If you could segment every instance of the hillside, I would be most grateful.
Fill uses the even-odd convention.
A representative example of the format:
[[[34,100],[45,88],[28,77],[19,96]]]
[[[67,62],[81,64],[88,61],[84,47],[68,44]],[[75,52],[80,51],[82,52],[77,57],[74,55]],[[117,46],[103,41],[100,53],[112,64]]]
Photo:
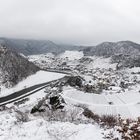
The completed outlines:
[[[140,44],[135,43],[130,41],[121,41],[119,42],[104,42],[96,46],[92,46],[88,47],[83,50],[85,55],[89,55],[94,56],[92,55],[100,56],[111,57],[109,56],[121,54],[128,55],[139,55],[140,53]]]
[[[139,67],[140,65],[140,44],[135,43],[130,41],[121,41],[119,42],[105,42],[100,44],[96,46],[90,47],[88,47],[84,49],[83,50],[84,55],[89,56],[105,57],[109,58],[110,56],[111,58],[112,63],[118,63],[118,66],[117,66],[119,69],[125,67]]]
[[[84,55],[89,56],[100,56],[109,57],[111,56],[123,54],[124,55],[139,55],[140,53],[140,44],[135,43],[131,41],[127,41],[111,42],[104,42],[95,46],[79,46],[73,45],[57,44],[49,40],[38,40],[20,39],[1,38],[0,39],[0,44],[3,45],[7,46],[9,48],[25,55],[32,55],[48,53],[58,54],[62,53],[66,51],[70,51],[74,50],[75,51],[79,51],[83,50]]]
[[[59,45],[51,41],[47,40],[31,40],[17,39],[1,38],[0,39],[0,44],[5,45],[9,48],[15,50],[20,53],[24,53],[22,54],[27,55],[39,54],[46,53],[51,53],[58,54],[64,52],[66,50],[79,50],[83,48],[79,46],[67,45]]]
[[[25,58],[17,53],[13,51],[12,51],[6,47],[1,45],[0,46],[0,85],[4,85],[4,86],[8,87],[12,86],[16,84],[21,80],[34,73],[38,71],[39,68],[32,63],[30,62]]]
[[[84,140],[90,140],[94,139],[101,140],[126,140],[126,135],[131,140],[135,136],[134,140],[139,140],[140,136],[139,131],[140,121],[139,123],[140,109],[140,80],[139,46],[126,46],[127,42],[121,42],[118,50],[113,48],[112,44],[106,45],[107,43],[100,45],[99,54],[92,54],[95,56],[84,56],[83,51],[66,51],[57,55],[50,53],[28,56],[28,59],[42,69],[50,70],[55,70],[59,73],[40,71],[33,75],[23,80],[11,89],[1,90],[1,96],[9,95],[14,92],[19,96],[19,90],[24,89],[24,95],[28,96],[1,107],[1,122],[0,129],[1,139],[6,139],[10,136],[10,139],[31,139],[66,140],[66,139],[73,140],[78,140],[81,138]],[[21,66],[25,63],[22,59],[26,60],[25,58],[10,50],[3,46],[2,45],[0,59],[3,59],[3,67],[14,73],[9,76],[15,74],[20,69],[19,74],[22,73]],[[32,86],[49,81],[49,83],[39,90],[32,90],[32,94],[28,89]],[[118,69],[122,65],[126,68]],[[61,74],[58,72],[65,72],[66,75]],[[57,81],[53,82],[51,81],[57,78]],[[34,69],[35,68],[30,68],[29,72]],[[22,63],[18,63],[19,59]],[[6,63],[9,67],[5,67]],[[64,77],[60,81],[60,77]],[[14,69],[11,69],[11,65]],[[23,72],[27,70],[24,69]]]

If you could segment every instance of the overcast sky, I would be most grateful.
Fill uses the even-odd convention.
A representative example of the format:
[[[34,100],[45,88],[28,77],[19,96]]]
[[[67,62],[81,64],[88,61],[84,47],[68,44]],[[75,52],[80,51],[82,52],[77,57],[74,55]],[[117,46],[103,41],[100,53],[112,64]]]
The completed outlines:
[[[87,45],[96,44],[100,43],[104,41],[108,41],[131,40],[140,43],[140,0],[0,0],[0,36],[3,37],[24,38],[43,39],[48,39],[53,41],[62,43]]]

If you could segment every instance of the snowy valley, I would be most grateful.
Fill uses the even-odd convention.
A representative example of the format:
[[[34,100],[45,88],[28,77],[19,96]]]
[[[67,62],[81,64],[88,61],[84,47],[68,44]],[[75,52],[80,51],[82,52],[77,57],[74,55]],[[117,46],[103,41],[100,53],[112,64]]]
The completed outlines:
[[[24,48],[22,48],[22,52],[13,53],[10,57],[14,56],[18,56],[17,59],[13,58],[13,60],[6,60],[10,54],[3,52],[3,46],[0,51],[0,59],[4,61],[0,63],[0,84],[1,88],[0,95],[0,140],[12,140],[16,139],[21,140],[26,140],[30,139],[37,140],[80,140],[139,140],[140,138],[140,58],[140,45],[129,41],[121,41],[123,42],[111,43],[106,42],[92,47],[85,47],[78,50],[73,48],[69,50],[63,48],[63,51],[55,53],[54,52],[48,52],[28,55],[24,54]],[[8,79],[17,77],[16,78],[17,83],[13,83]],[[14,60],[18,59],[21,59],[20,62]],[[22,69],[25,65],[26,69]],[[8,68],[12,68],[12,75],[11,73],[11,69]],[[23,73],[27,71],[25,75]],[[2,82],[6,79],[6,82]],[[7,64],[5,67],[4,63]],[[4,71],[7,72],[5,75]],[[22,53],[22,55],[17,53]]]

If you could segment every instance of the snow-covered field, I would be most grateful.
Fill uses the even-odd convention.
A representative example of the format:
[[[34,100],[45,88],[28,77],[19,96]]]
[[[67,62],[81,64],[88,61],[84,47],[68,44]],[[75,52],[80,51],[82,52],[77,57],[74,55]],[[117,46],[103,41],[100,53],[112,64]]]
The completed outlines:
[[[45,61],[47,63],[51,63],[51,62],[54,57],[55,56],[51,53],[46,54],[32,55],[28,56],[30,62],[31,61],[36,62],[40,62],[41,64],[41,61]]]
[[[81,52],[77,51],[65,51],[65,52],[61,54],[57,57],[62,58],[64,58],[62,59],[68,58],[68,60],[74,60],[82,58],[84,55],[82,51]]]
[[[60,54],[56,56],[55,56],[52,54],[51,53],[38,55],[33,55],[29,56],[29,61],[31,61],[38,65],[38,66],[45,67],[47,66],[48,68],[51,67],[56,68],[60,68],[61,64],[64,62],[66,62],[68,66],[75,68],[77,64],[78,65],[82,65],[85,64],[78,61],[83,58],[85,58],[88,56],[84,57],[84,55],[82,51],[65,51],[65,52]],[[111,59],[110,58],[106,58],[93,56],[89,56],[88,58],[90,58],[92,60],[94,60],[88,64],[86,64],[83,66],[87,68],[88,69],[104,68],[105,69],[111,68],[114,69],[116,68],[116,64],[115,63],[113,64],[109,63],[111,62]],[[59,67],[56,66],[59,65]],[[54,63],[55,65],[52,64]],[[63,65],[62,66],[63,68]]]
[[[53,72],[40,71],[35,74],[30,76],[18,83],[15,87],[8,89],[3,87],[1,90],[0,95],[0,97],[8,95],[13,93],[14,92],[18,91],[31,86],[47,82],[61,78],[65,76],[64,74],[55,73]]]
[[[140,68],[127,68],[120,70],[116,70],[116,63],[111,64],[111,58],[95,57],[93,56],[88,58],[83,56],[83,52],[73,51],[67,51],[57,56],[52,55],[54,54],[35,55],[29,56],[29,60],[33,62],[39,66],[46,68],[58,69],[63,70],[63,68],[70,69],[73,74],[80,76],[85,79],[85,85],[92,86],[96,89],[99,87],[99,84],[108,85],[110,86],[105,89],[104,87],[101,93],[95,94],[94,92],[88,93],[81,89],[76,87],[64,86],[61,94],[64,99],[66,103],[65,108],[69,111],[76,107],[80,110],[83,107],[90,109],[94,113],[100,115],[111,115],[116,116],[121,115],[122,118],[128,118],[135,119],[140,117],[140,88],[139,84],[140,72]],[[27,97],[29,99],[24,103],[18,105],[13,103],[6,106],[12,108],[0,112],[0,140],[16,140],[14,139],[23,140],[31,139],[36,140],[89,140],[104,140],[103,136],[104,130],[100,128],[98,123],[92,123],[84,116],[82,112],[80,112],[81,117],[80,119],[80,123],[75,124],[67,120],[66,122],[62,121],[49,121],[46,119],[49,115],[49,113],[43,117],[39,113],[34,115],[30,113],[31,109],[38,104],[40,100],[46,96],[45,88]],[[14,92],[22,89],[28,87],[38,84],[54,80],[64,77],[66,75],[50,72],[40,71],[35,74],[22,81],[16,86],[10,89],[2,89],[0,96],[5,96]],[[16,109],[25,112],[29,115],[29,120],[26,122],[18,123],[16,115],[17,114]],[[125,87],[121,87],[121,82],[124,82]],[[70,118],[73,116],[68,116],[64,118]],[[65,111],[61,109],[62,113]],[[86,118],[88,121],[85,123]],[[51,116],[52,118],[55,116]]]
[[[88,69],[94,69],[98,68],[102,69],[105,68],[103,69],[113,68],[111,69],[116,69],[116,64],[115,63],[113,64],[111,63],[111,59],[110,58],[106,58],[93,56],[88,58],[94,59],[93,60],[93,62],[88,65],[87,66]]]
[[[107,135],[109,130],[105,131],[101,128],[100,128],[98,124],[89,124],[91,123],[86,124],[82,123],[80,124],[76,124],[68,122],[54,121],[47,121],[45,117],[36,115],[35,116],[29,113],[33,106],[38,103],[38,101],[46,95],[43,88],[43,90],[39,91],[34,94],[29,96],[29,101],[26,101],[26,103],[16,106],[12,103],[6,106],[12,109],[10,109],[3,111],[0,112],[0,140],[50,140],[80,140],[104,140],[104,136],[103,133]],[[15,110],[19,110],[22,112],[26,112],[27,116],[28,114],[29,120],[26,122],[18,122],[17,118],[21,115]],[[68,111],[74,108],[73,107],[68,105],[68,107],[66,107]]]
[[[124,118],[131,118],[135,119],[140,116],[139,106],[140,102],[140,94],[137,92],[130,93],[132,92],[130,92],[121,94],[107,95],[101,94],[101,95],[90,93],[85,93],[81,91],[79,91],[73,88],[69,87],[68,87],[64,89],[63,95],[64,99],[68,102],[74,104],[81,104],[86,105],[95,113],[101,115],[112,115],[116,116],[119,114]],[[110,103],[112,104],[109,104]]]
[[[140,116],[139,109],[140,96],[139,92],[140,90],[139,81],[140,75],[138,74],[135,75],[131,73],[136,73],[140,72],[140,68],[136,68],[136,67],[130,69],[130,68],[123,69],[120,71],[116,71],[116,63],[111,63],[111,58],[98,57],[94,56],[89,56],[88,58],[92,60],[90,62],[86,61],[86,57],[84,57],[82,52],[72,51],[67,51],[56,57],[60,60],[55,64],[60,64],[61,61],[66,62],[68,67],[68,68],[72,68],[74,70],[80,70],[76,73],[80,75],[81,71],[85,72],[81,74],[86,80],[89,85],[95,85],[99,83],[100,82],[102,82],[106,84],[107,81],[111,81],[109,82],[115,85],[114,86],[110,86],[111,90],[104,90],[102,94],[100,95],[85,93],[82,92],[75,89],[70,89],[64,90],[64,94],[65,98],[70,101],[70,100],[76,103],[82,103],[90,106],[94,112],[95,112],[99,114],[107,114],[116,115],[120,114],[124,117],[135,118]],[[121,81],[129,85],[134,84],[127,89],[124,90],[124,92],[120,86]],[[80,59],[84,58],[82,62],[81,63]],[[98,77],[94,80],[93,77]],[[92,81],[89,84],[88,81]],[[45,56],[42,60],[44,61]],[[49,59],[50,62],[52,60],[50,59]],[[39,60],[40,62],[41,64],[41,60]],[[33,58],[32,61],[34,61]],[[48,55],[47,58],[48,59]]]

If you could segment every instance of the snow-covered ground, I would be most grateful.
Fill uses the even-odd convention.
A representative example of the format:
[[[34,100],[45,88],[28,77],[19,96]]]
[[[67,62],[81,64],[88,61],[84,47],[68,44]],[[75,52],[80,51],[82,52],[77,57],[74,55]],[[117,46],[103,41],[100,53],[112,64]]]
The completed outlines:
[[[31,61],[35,61],[34,62],[38,61],[42,62],[40,61],[45,61],[47,63],[51,62],[51,59],[55,57],[54,56],[52,53],[50,53],[46,54],[32,55],[28,56],[30,62]]]
[[[12,103],[8,105],[7,106],[7,107],[12,108],[11,109],[0,112],[0,140],[29,140],[27,139],[34,140],[67,140],[94,140],[104,140],[104,136],[102,133],[105,131],[102,129],[96,124],[76,124],[68,122],[54,121],[48,121],[45,119],[45,115],[44,117],[38,116],[33,116],[33,115],[29,113],[33,107],[35,105],[39,102],[38,101],[46,95],[45,90],[46,89],[42,89],[34,94],[29,96],[29,100],[24,103],[19,105],[20,106],[16,106]],[[30,119],[26,122],[18,122],[17,119],[19,114],[16,111],[17,109],[21,111],[26,113]],[[66,107],[68,111],[74,107],[68,105],[68,107]]]
[[[139,81],[140,75],[138,74],[131,74],[134,73],[140,73],[140,68],[126,68],[119,71],[116,70],[116,63],[111,63],[111,58],[98,57],[94,56],[88,56],[84,57],[82,53],[83,52],[70,51],[66,51],[66,52],[60,55],[55,58],[56,60],[60,59],[59,60],[56,64],[60,64],[62,61],[67,63],[68,68],[70,68],[74,71],[76,70],[79,75],[82,70],[84,72],[80,75],[86,79],[87,84],[96,86],[98,83],[109,84],[114,86],[110,86],[108,90],[103,90],[102,94],[100,95],[84,93],[81,91],[75,90],[77,89],[64,90],[64,93],[68,92],[66,93],[68,94],[64,94],[66,98],[74,102],[81,103],[89,105],[93,110],[94,111],[99,114],[109,114],[116,115],[120,114],[124,117],[135,118],[140,116],[139,105],[140,96],[139,92],[140,90]],[[123,82],[127,85],[131,85],[126,89],[122,89],[120,85],[121,82]],[[87,82],[92,81],[89,83]],[[111,105],[108,104],[111,103]],[[85,59],[88,58],[90,59]]]
[[[128,68],[116,71],[116,63],[112,64],[110,58],[96,57],[87,57],[83,56],[83,52],[73,51],[67,51],[57,56],[51,54],[37,55],[29,56],[29,60],[42,67],[49,68],[59,69],[60,68],[66,68],[71,69],[72,73],[77,72],[75,73],[85,79],[85,84],[95,87],[96,90],[100,84],[110,84],[108,88],[102,90],[102,93],[98,94],[84,92],[83,90],[76,88],[68,86],[63,88],[62,96],[66,102],[67,109],[68,111],[80,105],[86,107],[92,111],[96,114],[101,115],[112,115],[116,116],[120,114],[124,118],[128,118],[135,119],[140,116],[140,85],[139,87],[140,81],[140,68]],[[29,113],[34,106],[46,95],[45,88],[27,97],[29,100],[22,104],[18,105],[12,103],[6,106],[11,107],[16,107],[20,110],[26,110],[29,116],[30,120],[21,124],[17,122],[15,114],[17,113],[13,110],[0,112],[0,140],[11,140],[15,139],[22,140],[26,139],[43,140],[45,139],[50,140],[89,140],[104,140],[103,135],[105,131],[101,129],[97,123],[94,124],[90,123],[86,124],[82,123],[77,125],[68,121],[64,122],[58,121],[50,121],[46,120],[46,115],[43,119],[41,115],[35,116]],[[2,89],[1,97],[27,87],[61,78],[66,75],[49,72],[41,71],[37,73],[20,82],[18,85],[11,89]],[[124,88],[120,86],[121,81],[129,87]]]
[[[103,140],[103,135],[100,133],[104,132],[96,125],[86,124],[81,124],[77,125],[72,123],[66,122],[50,122],[46,121],[43,119],[39,118],[33,119],[27,122],[23,123],[16,123],[16,114],[12,113],[9,113],[9,115],[6,111],[6,113],[1,114],[0,121],[0,140],[43,140],[94,140]]]
[[[20,106],[16,106],[12,103],[6,106],[12,109],[1,111],[0,114],[0,140],[47,140],[75,140],[100,140],[104,140],[104,136],[103,133],[107,135],[109,130],[105,131],[101,128],[100,128],[98,124],[89,124],[91,123],[86,124],[82,123],[80,124],[76,124],[68,122],[54,121],[50,121],[46,120],[45,116],[33,115],[29,113],[33,106],[37,104],[40,99],[46,95],[43,88],[43,90],[39,91],[34,94],[29,96],[29,100],[24,103],[19,105]],[[20,114],[17,113],[16,110],[20,110],[22,112],[26,112],[27,116],[28,114],[29,120],[26,122],[18,122],[17,118]],[[67,105],[69,106],[65,108],[69,111],[74,108],[72,106]]]
[[[102,68],[107,69],[111,68],[115,70],[116,68],[116,63],[112,64],[111,62],[111,58],[108,58],[100,57],[93,56],[88,58],[94,59],[92,60],[94,61],[87,65],[88,70],[89,69],[95,69],[97,68],[104,69]]]
[[[0,97],[8,95],[13,93],[14,92],[18,91],[31,86],[47,82],[61,78],[65,76],[66,75],[52,72],[43,71],[39,71],[35,74],[30,76],[18,83],[15,87],[8,89],[3,87],[1,90],[0,95]]]
[[[101,95],[90,93],[86,93],[75,89],[70,87],[66,87],[64,90],[63,95],[64,99],[69,103],[76,104],[81,104],[86,105],[95,113],[101,115],[112,115],[116,116],[119,114],[124,118],[130,118],[135,119],[139,117],[140,115],[140,110],[139,106],[140,102],[140,96],[139,92],[129,92],[120,94],[108,95],[101,94]]]
[[[43,67],[47,67],[60,68],[62,63],[65,62],[66,62],[68,67],[70,66],[71,67],[76,68],[77,65],[82,65],[83,67],[83,63],[85,68],[86,67],[88,69],[94,69],[99,68],[110,69],[108,68],[116,69],[116,65],[115,63],[113,64],[111,63],[111,59],[109,58],[100,57],[92,56],[84,56],[83,52],[81,51],[65,51],[65,52],[56,56],[53,56],[55,55],[48,53],[50,54],[33,55],[29,56],[29,61],[32,61],[33,62],[39,66]],[[89,58],[93,61],[86,64],[85,63],[86,62],[80,62],[80,58],[81,59],[84,58]],[[59,65],[59,67],[56,66]],[[52,64],[54,63],[55,65]],[[62,66],[63,68],[63,65]]]
[[[58,57],[61,58],[65,58],[63,59],[68,58],[68,60],[74,60],[82,58],[84,55],[82,51],[65,51],[65,52],[59,55]]]

